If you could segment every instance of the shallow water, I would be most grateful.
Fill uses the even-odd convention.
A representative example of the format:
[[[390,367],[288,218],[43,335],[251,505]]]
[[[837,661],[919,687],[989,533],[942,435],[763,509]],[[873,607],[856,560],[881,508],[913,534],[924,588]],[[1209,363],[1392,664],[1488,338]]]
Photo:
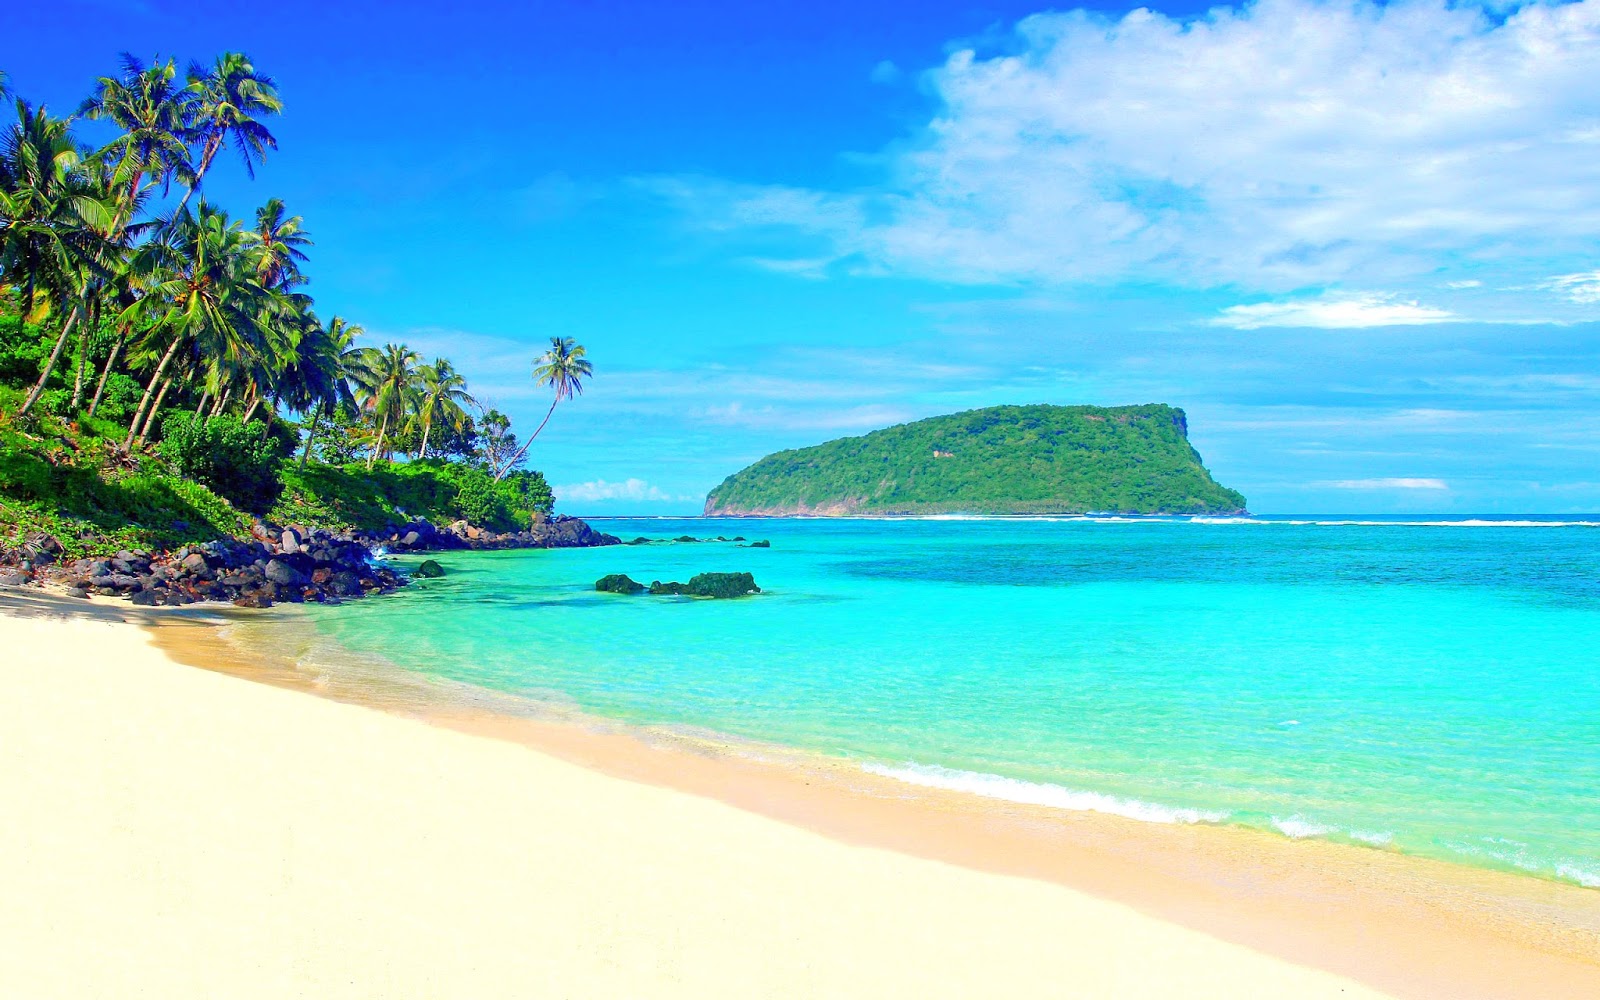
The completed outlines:
[[[1600,527],[1592,523],[1028,519],[729,521],[596,519],[595,526],[627,538],[736,535],[771,539],[770,550],[709,541],[583,550],[444,554],[448,575],[382,599],[312,610],[305,622],[345,648],[440,678],[552,701],[635,724],[706,729],[851,759],[876,773],[1015,800],[1171,822],[1226,822],[1348,841],[1600,887]],[[597,577],[622,571],[641,581],[748,569],[766,592],[734,602],[594,593]]]

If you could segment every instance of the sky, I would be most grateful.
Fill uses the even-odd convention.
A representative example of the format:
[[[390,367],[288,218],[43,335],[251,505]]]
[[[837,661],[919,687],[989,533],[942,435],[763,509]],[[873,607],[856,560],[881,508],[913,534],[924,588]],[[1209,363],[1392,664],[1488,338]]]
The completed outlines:
[[[7,12],[0,63],[18,94],[68,112],[126,52],[191,60],[239,49],[278,81],[286,112],[270,124],[281,146],[250,179],[235,160],[213,168],[205,194],[238,215],[277,195],[317,240],[308,271],[319,314],[347,316],[373,337],[455,360],[479,396],[531,429],[549,404],[529,370],[552,335],[586,344],[597,373],[583,397],[561,405],[528,454],[569,514],[692,514],[717,482],[765,454],[936,414],[1001,403],[1171,403],[1188,411],[1191,439],[1219,481],[1244,493],[1256,513],[1568,514],[1600,508],[1600,4],[1272,1],[1237,6],[1057,7],[1008,2],[531,3],[491,5],[277,3],[269,11],[172,3],[56,0]]]

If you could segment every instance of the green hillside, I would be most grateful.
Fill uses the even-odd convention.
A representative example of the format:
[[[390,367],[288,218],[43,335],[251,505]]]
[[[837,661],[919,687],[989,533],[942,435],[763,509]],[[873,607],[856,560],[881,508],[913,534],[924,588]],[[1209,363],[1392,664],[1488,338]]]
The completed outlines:
[[[1108,512],[1133,513],[1232,513],[1244,510],[1245,497],[1214,482],[1189,441],[1184,411],[1162,404],[1118,407],[1032,405],[998,406],[931,418],[805,448],[774,453],[730,477],[708,495],[706,515],[819,515],[972,513],[1013,514]]]

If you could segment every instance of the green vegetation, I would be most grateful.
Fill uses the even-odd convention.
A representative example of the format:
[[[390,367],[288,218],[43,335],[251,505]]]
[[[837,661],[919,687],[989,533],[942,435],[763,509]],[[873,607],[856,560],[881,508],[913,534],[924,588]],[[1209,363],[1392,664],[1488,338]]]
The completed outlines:
[[[413,517],[459,520],[502,532],[526,527],[552,504],[543,476],[519,467],[558,403],[578,395],[593,372],[581,346],[558,336],[534,363],[533,378],[554,393],[544,421],[521,443],[504,413],[482,407],[449,359],[424,360],[406,344],[365,345],[361,327],[340,316],[318,318],[303,269],[314,242],[302,219],[271,198],[241,220],[207,199],[204,182],[233,148],[251,178],[277,144],[269,123],[283,108],[274,81],[237,52],[180,73],[172,59],[148,65],[126,55],[119,73],[100,78],[78,114],[110,125],[112,139],[99,149],[83,146],[75,133],[76,120],[17,99],[15,121],[0,134],[0,545],[35,530],[48,530],[73,552],[179,544],[241,532],[254,514],[315,527],[375,529]]]
[[[1224,513],[1244,510],[1245,497],[1214,482],[1188,440],[1184,411],[1164,404],[1122,407],[1066,406],[999,406],[936,417],[805,448],[772,454],[725,480],[707,498],[706,514],[779,514],[1086,513]]]

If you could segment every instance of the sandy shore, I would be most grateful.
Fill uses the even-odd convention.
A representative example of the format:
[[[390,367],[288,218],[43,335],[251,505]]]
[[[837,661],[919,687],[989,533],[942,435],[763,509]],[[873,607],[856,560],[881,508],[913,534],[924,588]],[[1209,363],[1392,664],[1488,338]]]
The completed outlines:
[[[996,996],[1167,997],[1580,996],[1600,979],[1600,965],[1512,942],[1473,967],[1479,941],[1446,925],[1406,941],[1416,975],[1338,976],[1293,934],[1264,951],[1194,929],[1205,900],[1172,900],[1173,910],[1129,905],[1093,878],[1139,881],[1127,857],[1109,851],[1093,871],[1054,872],[1011,827],[990,837],[883,843],[894,801],[829,809],[830,822],[796,826],[820,806],[776,778],[739,780],[725,760],[696,770],[681,753],[619,763],[615,740],[599,736],[541,750],[484,735],[484,720],[458,719],[468,732],[180,665],[119,612],[59,618],[50,603],[0,594],[0,623],[5,695],[0,705],[0,980],[5,994],[26,997]],[[1172,890],[1157,866],[1132,899]],[[1265,905],[1254,917],[1263,926],[1281,922],[1284,911]],[[1365,931],[1377,942],[1392,925],[1379,921]],[[962,854],[984,839],[988,861]],[[1362,914],[1343,913],[1343,926],[1366,927]],[[1465,962],[1468,977],[1433,974]],[[995,860],[997,843],[1017,858]]]

